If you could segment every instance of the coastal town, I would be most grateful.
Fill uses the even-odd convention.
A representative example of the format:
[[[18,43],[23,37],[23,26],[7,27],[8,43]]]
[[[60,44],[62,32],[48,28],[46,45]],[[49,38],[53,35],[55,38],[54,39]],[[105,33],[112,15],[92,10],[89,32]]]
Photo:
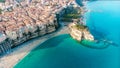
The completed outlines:
[[[54,0],[27,0],[20,2],[15,1],[11,0],[6,0],[5,3],[0,4],[2,5],[1,9],[3,10],[1,14],[0,15],[0,41],[1,45],[0,49],[0,53],[3,53],[7,51],[12,48],[16,47],[16,45],[17,45],[24,42],[29,39],[34,38],[38,36],[41,36],[45,34],[50,33],[56,30],[59,26],[58,20],[56,15],[59,14],[59,16],[63,14],[64,13],[63,9],[67,7],[67,6],[71,4],[75,4],[75,1],[71,0]],[[7,39],[7,43],[6,41]],[[4,46],[5,45],[7,46]]]
[[[0,0],[0,68],[36,68],[34,67],[41,68],[92,68],[90,67],[98,68],[110,68],[111,62],[108,61],[112,61],[116,63],[116,61],[113,61],[113,56],[118,59],[118,55],[116,51],[118,46],[114,41],[109,39],[108,36],[109,32],[107,35],[103,33],[104,29],[102,29],[98,26],[95,27],[94,25],[102,23],[106,23],[107,19],[107,16],[105,22],[100,18],[103,16],[97,16],[97,13],[101,15],[103,14],[99,12],[96,12],[94,14],[93,10],[94,9],[98,10],[99,9],[97,8],[102,6],[103,2],[98,6],[100,0],[97,4],[94,4],[94,0]],[[99,64],[104,61],[108,63],[108,67],[104,64]],[[91,1],[89,5],[92,5],[92,8],[86,7],[88,6],[88,2],[86,1]],[[94,16],[95,14],[95,18],[90,18],[90,21],[88,21],[91,16],[88,15],[93,15]],[[107,24],[106,26],[103,25],[100,27],[107,28]],[[100,17],[99,18],[95,20],[100,20],[98,21],[94,21],[96,17]],[[118,68],[120,67],[113,67],[111,65],[111,68]],[[96,30],[97,29],[95,28],[98,28],[102,31]],[[119,64],[118,65],[111,63],[114,65],[118,66]],[[88,17],[83,17],[86,15]],[[106,16],[109,13],[107,12]],[[108,57],[109,54],[110,60]],[[93,6],[96,5],[95,8]],[[84,14],[88,12],[88,14]],[[116,34],[114,34],[115,36],[116,38]],[[112,55],[112,53],[114,54],[116,55]],[[106,56],[104,59],[104,55]],[[96,3],[97,1],[95,0]],[[114,48],[115,50],[112,49]]]
[[[71,5],[75,7],[79,7],[74,0],[27,0],[19,2],[20,1],[12,0],[6,0],[5,3],[0,3],[0,7],[2,10],[1,14],[0,15],[0,49],[0,55],[5,54],[10,52],[12,48],[14,48],[18,45],[30,39],[48,34],[57,30],[60,25],[59,24],[59,17],[60,17],[66,12],[63,10],[67,8],[67,6],[71,6]],[[9,56],[9,55],[2,58],[1,57],[0,67],[3,68],[11,68],[21,59],[27,54],[29,53],[27,52],[24,53],[16,56]],[[34,49],[37,43],[30,45],[30,47],[26,46],[27,47],[21,48],[27,51]],[[65,31],[62,33],[67,32],[69,32],[67,31],[69,30]],[[11,64],[7,65],[5,64],[9,63]],[[13,59],[14,61],[14,62],[12,61]],[[11,61],[13,63],[10,63]],[[62,29],[65,30],[67,29]],[[45,39],[41,40],[42,41]],[[19,53],[19,48],[18,51]],[[16,50],[15,52],[17,52]],[[14,52],[13,53],[14,55]],[[9,59],[10,58],[12,59]]]

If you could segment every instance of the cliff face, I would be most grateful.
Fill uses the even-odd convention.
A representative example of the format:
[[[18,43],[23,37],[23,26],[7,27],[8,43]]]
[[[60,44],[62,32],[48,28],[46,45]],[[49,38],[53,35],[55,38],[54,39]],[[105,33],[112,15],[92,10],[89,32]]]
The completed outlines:
[[[40,26],[34,26],[36,27],[31,26],[31,31],[27,33],[27,32],[19,30],[17,31],[6,31],[6,35],[5,35],[1,33],[1,35],[0,38],[1,36],[0,43],[0,54],[4,53],[8,51],[13,47],[16,47],[17,45],[26,41],[33,38],[44,35],[48,33],[50,33],[54,31],[58,28],[58,23],[56,22],[50,22],[52,23],[47,23]],[[23,30],[27,29],[28,28],[23,28]]]
[[[70,33],[71,36],[78,41],[82,41],[80,40],[84,39],[92,41],[94,40],[94,38],[87,29],[87,27],[79,26],[81,27],[75,26],[78,24],[73,23],[69,25]]]
[[[11,47],[11,40],[8,39],[7,36],[1,33],[0,34],[0,54],[3,53],[5,53],[7,50],[8,52]],[[3,46],[6,45],[8,46]]]

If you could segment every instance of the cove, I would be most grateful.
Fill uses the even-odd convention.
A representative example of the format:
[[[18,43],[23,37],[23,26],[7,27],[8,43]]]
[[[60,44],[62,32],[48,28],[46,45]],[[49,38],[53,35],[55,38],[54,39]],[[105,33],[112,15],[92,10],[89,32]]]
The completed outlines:
[[[70,35],[66,34],[62,34],[64,35],[60,35],[50,39],[46,41],[40,45],[35,49],[31,51],[28,55],[17,64],[14,68],[119,68],[118,66],[119,61],[119,57],[118,50],[116,47],[112,46],[109,47],[105,49],[94,49],[83,46],[79,43],[70,37]]]
[[[89,11],[85,14],[86,23],[89,28],[91,32],[95,37],[95,38],[99,40],[103,40],[106,39],[114,42],[117,46],[117,47],[113,45],[109,45],[107,48],[103,49],[95,49],[87,47],[84,46],[77,42],[73,39],[67,34],[57,36],[46,41],[42,44],[37,47],[37,48],[33,50],[23,59],[16,65],[15,64],[14,68],[120,68],[120,64],[119,66],[120,60],[120,30],[119,32],[120,26],[120,11],[119,7],[120,5],[120,1],[91,1],[93,2],[88,2],[86,6]]]

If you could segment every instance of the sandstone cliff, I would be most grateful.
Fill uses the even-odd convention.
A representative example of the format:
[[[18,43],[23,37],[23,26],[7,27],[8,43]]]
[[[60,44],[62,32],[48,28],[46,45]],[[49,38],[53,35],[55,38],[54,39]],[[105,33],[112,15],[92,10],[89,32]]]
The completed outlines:
[[[84,39],[92,41],[94,41],[94,37],[91,35],[86,26],[80,25],[73,23],[69,25],[70,33],[71,36],[75,39],[80,42],[80,41]]]

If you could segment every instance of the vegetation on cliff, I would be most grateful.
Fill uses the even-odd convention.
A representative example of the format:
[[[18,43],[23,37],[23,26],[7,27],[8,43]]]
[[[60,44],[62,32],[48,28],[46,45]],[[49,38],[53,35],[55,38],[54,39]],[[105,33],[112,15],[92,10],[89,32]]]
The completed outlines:
[[[81,16],[81,12],[82,12],[80,7],[73,7],[72,5],[70,6],[65,9],[65,13],[64,14],[61,18],[61,21],[68,22],[73,22],[74,20],[78,20]]]
[[[5,0],[0,0],[0,2],[5,2]]]
[[[2,13],[2,9],[0,7],[0,15]]]
[[[74,26],[73,27],[79,30],[83,30],[86,29],[87,31],[88,27],[86,26],[81,24],[77,24]]]

